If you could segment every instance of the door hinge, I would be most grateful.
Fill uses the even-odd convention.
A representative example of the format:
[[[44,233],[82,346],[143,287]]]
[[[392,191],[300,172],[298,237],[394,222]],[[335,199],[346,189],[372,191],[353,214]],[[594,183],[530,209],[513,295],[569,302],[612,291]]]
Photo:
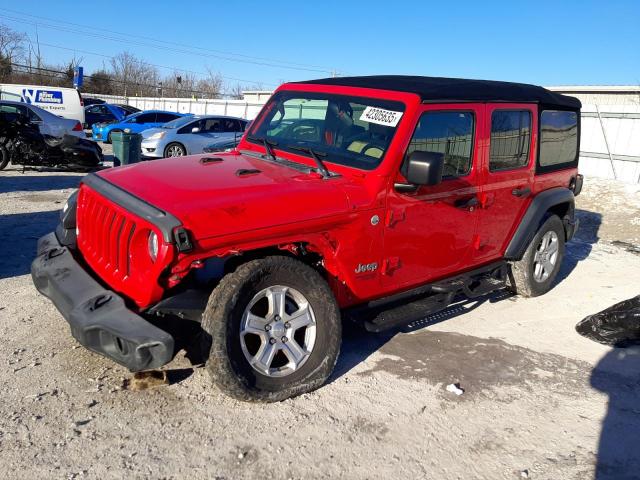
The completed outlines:
[[[384,261],[382,274],[385,275],[390,275],[396,270],[401,267],[400,266],[400,261],[399,257],[390,257]]]
[[[389,209],[386,216],[385,221],[385,227],[393,227],[397,223],[405,219],[405,208],[399,208],[397,209]]]

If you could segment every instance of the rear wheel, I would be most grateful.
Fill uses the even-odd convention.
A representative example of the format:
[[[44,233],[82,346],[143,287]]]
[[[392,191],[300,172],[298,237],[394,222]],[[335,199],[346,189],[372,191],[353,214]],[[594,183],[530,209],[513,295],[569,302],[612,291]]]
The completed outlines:
[[[564,226],[561,219],[555,215],[550,215],[543,223],[529,245],[522,259],[512,263],[511,274],[509,281],[511,290],[520,295],[527,297],[539,296],[550,290],[561,266],[565,251],[565,237]]]
[[[184,146],[180,144],[176,143],[170,143],[165,149],[164,156],[168,158],[169,157],[178,157],[185,156],[186,154],[186,150]]]
[[[283,400],[318,388],[327,380],[335,365],[341,341],[340,313],[332,292],[323,278],[312,268],[292,258],[275,256],[249,262],[240,266],[236,271],[225,276],[212,293],[203,316],[204,348],[209,350],[207,367],[215,384],[225,393],[240,400],[270,402]]]

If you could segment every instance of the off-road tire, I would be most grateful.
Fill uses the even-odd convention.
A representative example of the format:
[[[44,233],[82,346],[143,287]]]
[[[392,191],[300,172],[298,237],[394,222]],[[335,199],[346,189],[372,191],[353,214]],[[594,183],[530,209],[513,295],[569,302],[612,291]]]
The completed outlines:
[[[5,147],[2,145],[0,145],[0,170],[3,170],[9,163],[9,154]]]
[[[340,312],[333,293],[326,282],[316,270],[293,258],[281,256],[272,256],[245,263],[224,277],[212,292],[203,315],[202,327],[203,331],[202,342],[203,356],[208,358],[206,365],[214,383],[219,389],[228,395],[242,401],[276,402],[311,391],[323,385],[333,371],[339,352],[341,340],[341,325]],[[270,377],[254,370],[243,354],[240,341],[240,323],[244,310],[256,293],[267,287],[281,285],[296,289],[306,298],[314,311],[316,323],[316,340],[310,356],[297,370],[284,377]]]
[[[551,289],[559,271],[564,257],[565,249],[565,234],[563,222],[557,215],[548,215],[543,222],[528,246],[522,259],[518,261],[511,262],[511,270],[509,275],[508,284],[509,289],[513,292],[524,297],[533,297],[545,294]],[[550,231],[555,232],[558,238],[558,256],[551,274],[546,280],[539,282],[534,279],[534,259],[536,251],[544,235]]]

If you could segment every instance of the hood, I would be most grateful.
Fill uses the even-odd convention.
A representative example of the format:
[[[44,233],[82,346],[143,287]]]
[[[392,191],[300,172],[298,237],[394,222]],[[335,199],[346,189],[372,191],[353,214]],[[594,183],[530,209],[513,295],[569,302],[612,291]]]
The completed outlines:
[[[159,128],[148,128],[150,129],[143,130],[141,133],[143,139],[146,139],[150,137],[154,134],[159,132],[163,132],[167,133],[171,131],[171,129]]]
[[[280,225],[293,224],[307,220],[342,214],[349,212],[349,201],[341,185],[343,177],[328,180],[287,167],[244,155],[234,154],[219,154],[220,162],[201,163],[202,155],[164,159],[101,171],[99,176],[178,218],[197,240]],[[243,174],[246,170],[257,170],[260,172]]]

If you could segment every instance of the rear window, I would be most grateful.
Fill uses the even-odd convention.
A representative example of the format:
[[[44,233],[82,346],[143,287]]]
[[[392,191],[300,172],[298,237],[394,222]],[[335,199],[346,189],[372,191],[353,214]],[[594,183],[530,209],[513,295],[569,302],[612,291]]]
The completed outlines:
[[[577,112],[553,110],[545,110],[541,112],[540,121],[540,138],[539,171],[546,171],[577,166],[578,158],[578,116]]]

